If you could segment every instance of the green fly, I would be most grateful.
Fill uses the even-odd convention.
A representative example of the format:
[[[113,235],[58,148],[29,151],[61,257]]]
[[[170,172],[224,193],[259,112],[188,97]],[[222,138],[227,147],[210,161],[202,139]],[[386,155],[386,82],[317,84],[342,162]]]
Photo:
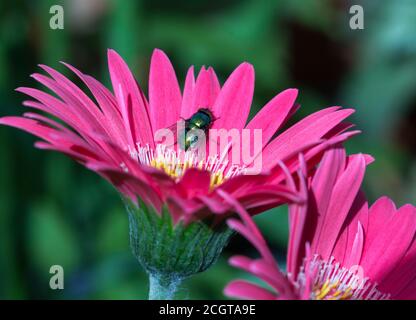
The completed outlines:
[[[192,115],[189,119],[185,119],[185,127],[180,137],[180,145],[182,149],[187,150],[192,146],[194,146],[198,142],[199,136],[198,134],[200,130],[207,134],[214,121],[216,120],[210,110],[206,108],[199,108],[197,112]]]

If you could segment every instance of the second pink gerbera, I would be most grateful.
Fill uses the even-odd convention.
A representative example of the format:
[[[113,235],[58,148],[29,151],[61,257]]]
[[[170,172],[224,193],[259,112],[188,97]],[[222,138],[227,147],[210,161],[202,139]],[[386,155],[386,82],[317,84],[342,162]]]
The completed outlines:
[[[346,156],[343,148],[337,148],[327,152],[312,178],[306,181],[300,174],[300,191],[308,202],[290,205],[289,216],[290,234],[285,274],[281,271],[260,232],[242,207],[235,203],[244,223],[231,219],[228,224],[249,240],[257,248],[261,256],[258,260],[242,256],[234,256],[229,263],[253,274],[267,283],[270,288],[266,288],[241,280],[232,281],[224,291],[229,296],[252,299],[386,299],[416,299],[416,208],[410,204],[397,209],[392,201],[385,197],[380,198],[369,208],[366,200],[360,189],[367,161],[372,160],[362,155]]]

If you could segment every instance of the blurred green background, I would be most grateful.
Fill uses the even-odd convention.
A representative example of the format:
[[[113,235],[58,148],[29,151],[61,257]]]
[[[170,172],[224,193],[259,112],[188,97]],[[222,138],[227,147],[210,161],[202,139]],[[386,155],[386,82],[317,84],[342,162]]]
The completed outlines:
[[[251,62],[256,69],[256,84],[253,114],[278,92],[288,87],[300,88],[299,102],[303,105],[294,120],[327,106],[338,105],[356,108],[353,120],[364,133],[347,144],[349,151],[370,153],[378,159],[368,170],[365,182],[365,189],[371,201],[383,194],[390,196],[400,205],[416,201],[416,2],[411,0],[359,1],[365,12],[365,30],[349,29],[349,7],[358,2],[288,0],[284,1],[238,0],[175,1],[165,0],[76,0],[70,1],[46,0],[0,1],[0,116],[21,114],[26,110],[20,104],[24,97],[13,90],[19,86],[38,86],[28,75],[38,70],[36,64],[43,63],[56,68],[74,79],[57,61],[63,60],[74,65],[108,85],[109,77],[106,66],[106,48],[115,48],[126,60],[146,91],[150,55],[154,47],[162,48],[170,56],[182,84],[188,66],[212,65],[222,81],[243,60]],[[129,250],[127,217],[117,193],[104,180],[62,155],[33,149],[34,137],[13,129],[0,126],[0,299],[46,298],[59,299],[142,299],[147,297],[147,279]],[[234,253],[255,253],[241,237],[235,237],[217,265],[203,274],[195,276],[187,282],[190,298],[223,299],[222,288],[230,279],[246,275],[228,266],[225,259]],[[285,207],[260,215],[257,220],[283,264],[287,233]],[[49,290],[49,267],[55,264],[63,265],[65,272],[65,290]],[[65,11],[64,30],[50,30],[49,25],[49,7],[54,4],[62,4]]]

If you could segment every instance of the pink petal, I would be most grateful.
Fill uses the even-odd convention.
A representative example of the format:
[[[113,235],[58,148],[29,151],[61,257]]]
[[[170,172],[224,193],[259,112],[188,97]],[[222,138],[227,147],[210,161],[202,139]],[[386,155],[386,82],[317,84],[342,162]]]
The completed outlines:
[[[283,162],[290,172],[295,173],[299,168],[299,158],[298,156],[300,151],[304,155],[304,159],[308,170],[312,170],[320,161],[325,151],[329,149],[342,143],[351,137],[361,132],[359,131],[350,131],[323,141],[318,141],[305,146],[301,149],[294,152],[283,160],[280,162]],[[267,183],[271,183],[276,184],[280,183],[286,179],[279,165],[280,161],[279,159],[276,164],[270,170],[266,170],[265,173],[269,173],[269,179],[266,180]]]
[[[165,53],[159,49],[155,49],[152,56],[150,69],[149,82],[149,103],[152,125],[154,132],[160,129],[171,127],[173,125],[179,120],[181,110],[182,98],[178,82],[172,65]]]
[[[346,156],[344,148],[335,148],[327,151],[324,155],[322,161],[313,177],[311,188],[317,205],[317,209],[321,216],[318,221],[317,230],[317,234],[320,234],[327,210],[329,204],[331,199],[331,195],[338,176],[344,171],[346,163]]]
[[[239,268],[245,271],[250,272],[250,265],[251,265],[253,261],[254,260],[245,256],[237,255],[236,256],[232,256],[229,260],[229,264],[234,267]]]
[[[81,139],[72,133],[68,131],[64,132],[53,128],[45,124],[40,121],[29,119],[22,117],[9,116],[0,118],[0,124],[15,127],[37,136],[51,143],[52,143],[57,139],[62,139],[62,137],[70,137],[77,140],[81,143],[83,143]]]
[[[331,255],[337,239],[348,213],[357,194],[361,185],[364,176],[365,168],[365,159],[361,156],[357,156],[348,166],[344,172],[337,181],[334,187],[323,225],[321,234],[317,236],[316,249],[312,251],[319,253],[323,259],[328,259]]]
[[[63,64],[75,73],[87,86],[90,90],[94,97],[97,101],[105,117],[106,121],[106,126],[110,129],[111,133],[111,138],[118,142],[121,148],[128,144],[121,114],[116,101],[113,95],[102,84],[92,77],[84,74],[80,71],[74,67],[68,64],[64,63]]]
[[[296,151],[303,148],[304,146],[319,140],[331,129],[354,112],[352,109],[345,109],[334,112],[335,108],[328,108],[309,116],[287,130],[278,136],[273,140],[264,148],[262,157],[263,163],[263,170],[266,170],[274,166],[278,160],[282,160]]]
[[[39,74],[31,75],[37,80],[52,90],[61,97],[64,101],[74,112],[78,122],[83,123],[83,128],[78,129],[79,125],[74,122],[74,117],[72,114],[68,120],[69,122],[89,144],[105,149],[107,145],[100,139],[96,139],[92,137],[92,132],[96,136],[101,136],[108,140],[111,133],[105,122],[105,119],[95,104],[84,94],[79,93],[80,89],[62,75],[50,68],[44,66],[42,67],[55,77],[56,81]],[[56,109],[61,103],[55,99],[51,103],[51,96],[25,88],[19,88],[21,91],[33,96],[43,103],[46,104],[55,104],[50,106],[51,111],[56,113]]]
[[[200,72],[197,78],[195,88],[194,98],[193,105],[193,109],[191,115],[195,112],[200,108],[212,108],[217,97],[220,91],[220,85],[215,73],[211,67],[207,70],[203,67]]]
[[[309,226],[309,230],[306,232],[312,237],[308,240],[312,241],[312,250],[315,250],[316,246],[324,225],[327,220],[328,208],[334,187],[338,177],[345,170],[346,160],[345,149],[338,147],[326,151],[319,166],[312,179],[311,190],[313,197],[309,206],[311,212],[311,208],[317,209],[314,213],[316,220],[315,224]],[[313,230],[310,229],[312,226]]]
[[[43,150],[47,150],[56,151],[66,155],[84,165],[88,163],[94,162],[101,159],[89,149],[82,146],[81,145],[64,143],[68,141],[59,141],[59,143],[52,144],[42,141],[38,141],[34,144],[36,148]]]
[[[269,249],[265,241],[257,228],[251,228],[243,224],[235,219],[227,219],[227,223],[231,229],[235,230],[248,240],[259,252],[266,261],[270,263],[274,263],[274,258]]]
[[[213,107],[213,113],[216,119],[212,128],[217,129],[230,129],[235,128],[240,129],[244,127],[248,117],[253,96],[254,86],[254,71],[253,66],[247,63],[242,63],[229,77],[223,86]]]
[[[182,103],[181,108],[181,115],[180,113],[181,118],[186,119],[190,118],[195,111],[194,105],[193,103],[194,99],[195,81],[194,72],[194,68],[192,65],[188,70],[186,77],[185,82],[183,93]]]
[[[223,203],[222,199],[216,198],[214,193],[209,195],[198,195],[197,198],[208,207],[211,212],[215,214],[222,214],[226,213],[230,210],[230,206],[227,204]]]
[[[358,265],[361,259],[362,254],[364,245],[364,233],[363,228],[360,222],[358,222],[358,225],[357,232],[354,239],[352,247],[347,259],[348,259],[343,265],[347,268],[352,267],[350,266]]]
[[[80,120],[84,123],[85,127],[89,127],[91,131],[92,130],[101,134],[106,134],[105,127],[102,122],[103,118],[96,106],[87,106],[88,104],[65,87],[62,82],[57,82],[43,75],[39,74],[33,74],[32,77],[36,80],[41,83],[54,92],[68,105],[71,106],[72,110]]]
[[[88,146],[80,137],[69,131],[61,131],[50,127],[42,122],[21,117],[4,117],[0,119],[0,124],[7,125],[18,128],[37,136],[50,143],[49,149],[56,150],[67,154],[84,162],[91,159],[98,159],[99,157],[95,152],[92,147]]]
[[[265,146],[280,127],[293,107],[298,93],[298,89],[287,89],[277,95],[260,110],[256,115],[248,124],[245,128],[250,130],[257,129],[262,129],[263,146]]]
[[[16,91],[24,93],[32,97],[41,103],[30,101],[22,102],[25,106],[38,109],[50,114],[60,119],[69,125],[81,134],[85,133],[90,131],[90,126],[83,120],[77,115],[60,100],[54,97],[39,90],[30,88],[21,87],[16,89]]]
[[[83,115],[91,115],[93,119],[95,119],[102,122],[106,120],[102,115],[99,109],[91,99],[78,87],[68,79],[60,73],[49,67],[45,65],[38,65],[43,69],[51,75],[55,79],[56,85],[47,78],[41,75],[33,74],[32,77],[36,79],[40,82],[46,85],[53,85],[51,89],[60,95],[66,102],[70,101],[74,101],[78,104],[82,106],[80,109],[85,109],[87,112]],[[47,83],[41,81],[40,79],[44,79],[48,81]],[[56,92],[54,88],[59,89]]]
[[[378,230],[378,235],[371,243],[367,251],[365,251],[362,258],[361,265],[364,269],[367,276],[368,276],[374,281],[380,283],[397,265],[405,254],[414,238],[416,230],[416,216],[414,208],[409,205],[401,208],[393,215],[388,224],[384,224],[382,228]],[[370,216],[375,213],[370,208]]]
[[[256,201],[256,199],[265,198],[270,198],[274,200],[280,199],[285,201],[283,202],[298,203],[303,200],[298,193],[284,186],[280,185],[263,185],[265,186],[258,185],[257,187],[255,186],[252,188],[242,188],[239,190],[237,190],[232,194],[234,198],[238,198],[241,203],[242,199],[248,202],[250,198],[252,201]],[[226,190],[220,186],[217,190]]]
[[[237,298],[255,300],[275,300],[277,297],[270,291],[259,286],[243,280],[235,280],[228,284],[224,290],[224,294],[228,296]]]
[[[346,266],[353,260],[355,264],[359,264],[364,247],[358,249],[358,247],[354,248],[357,233],[360,233],[359,227],[365,235],[368,227],[368,204],[363,192],[359,192],[344,223],[343,230],[342,230],[333,252],[334,258],[341,263]],[[353,253],[354,250],[361,250],[361,252],[357,252]],[[363,246],[365,242],[363,238]],[[356,258],[359,261],[355,261]]]
[[[195,168],[191,168],[186,170],[183,176],[177,185],[185,190],[188,198],[192,198],[201,195],[208,195],[210,188],[210,173],[207,171],[203,171]]]
[[[251,272],[259,278],[267,283],[275,289],[279,294],[292,299],[296,296],[293,290],[291,282],[288,279],[280,270],[276,264],[271,264],[259,259],[253,262],[250,266]]]
[[[140,88],[137,83],[133,75],[125,62],[115,51],[110,49],[108,52],[108,64],[113,88],[117,102],[120,108],[126,130],[126,134],[129,138],[129,143],[135,146],[138,142],[144,145],[148,144],[152,147],[154,146],[153,133],[147,109],[147,103]]]
[[[380,291],[387,292],[395,296],[407,287],[410,283],[414,283],[413,289],[416,293],[416,272],[415,274],[416,266],[416,242],[414,238],[412,243],[398,265],[394,269],[379,285]],[[414,214],[416,215],[416,208],[413,207]]]
[[[124,172],[119,169],[119,171],[111,168],[107,169],[102,169],[98,171],[104,174],[109,179],[111,183],[117,187],[126,187],[131,190],[134,195],[139,196],[147,205],[151,205],[159,213],[161,212],[163,204],[162,200],[160,196],[155,189],[154,189],[145,181],[143,181],[129,174]]]
[[[303,257],[298,253],[303,252],[303,244],[305,231],[308,226],[306,225],[307,219],[307,202],[302,205],[296,204],[289,204],[290,235],[287,253],[287,268],[288,272],[296,275],[298,271],[302,262]],[[305,180],[301,178],[301,189],[299,191],[304,199],[304,201],[307,201],[307,195],[308,193]]]
[[[33,120],[38,120],[51,126],[54,127],[59,130],[69,134],[73,134],[70,130],[61,124],[49,118],[36,113],[27,112],[22,115],[26,118],[35,119]]]
[[[392,200],[385,196],[380,198],[371,206],[368,217],[368,225],[367,229],[365,242],[364,247],[364,251],[368,251],[368,249],[374,240],[377,239],[380,230],[384,228],[385,225],[390,223],[396,209],[395,205]]]
[[[399,292],[399,293],[392,297],[396,300],[416,300],[416,279],[414,279],[409,283],[408,283],[406,287]]]
[[[207,216],[211,216],[216,213],[210,211],[207,207],[196,198],[187,199],[183,197],[179,196],[172,195],[167,198],[167,202],[169,210],[169,212],[173,217],[174,224],[181,220],[186,224],[187,224],[193,221],[199,220],[204,220]]]

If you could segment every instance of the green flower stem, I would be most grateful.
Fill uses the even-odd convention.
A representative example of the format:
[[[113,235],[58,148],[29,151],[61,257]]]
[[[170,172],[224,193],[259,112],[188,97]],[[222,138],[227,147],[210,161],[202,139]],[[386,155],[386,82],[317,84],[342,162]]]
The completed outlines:
[[[149,274],[149,300],[170,300],[175,299],[177,293],[181,283],[182,283],[182,279],[177,277],[176,278],[168,277],[158,274]]]

